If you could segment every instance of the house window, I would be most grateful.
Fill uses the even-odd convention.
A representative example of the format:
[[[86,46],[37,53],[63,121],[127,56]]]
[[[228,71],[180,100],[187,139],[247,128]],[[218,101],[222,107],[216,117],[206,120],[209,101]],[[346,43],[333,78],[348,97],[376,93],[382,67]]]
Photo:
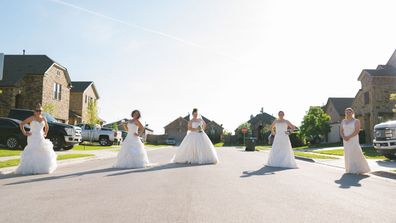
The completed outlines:
[[[62,85],[58,84],[59,83],[54,83],[53,90],[53,99],[56,100],[61,100],[61,97]]]
[[[85,103],[89,102],[88,101],[88,97],[89,96],[85,95]]]
[[[364,104],[366,105],[370,103],[369,92],[365,92],[364,95]]]
[[[58,76],[62,75],[61,74],[60,70],[57,70],[56,75]]]

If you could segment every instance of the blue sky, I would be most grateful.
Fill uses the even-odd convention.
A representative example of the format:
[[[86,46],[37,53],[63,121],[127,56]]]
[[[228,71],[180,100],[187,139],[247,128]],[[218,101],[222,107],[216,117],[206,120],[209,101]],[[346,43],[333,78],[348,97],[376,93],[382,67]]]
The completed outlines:
[[[0,37],[0,52],[7,54],[20,54],[24,48],[28,54],[45,54],[67,67],[73,80],[94,80],[100,94],[100,116],[109,122],[129,116],[131,110],[138,108],[142,111],[144,120],[158,133],[162,133],[165,125],[177,117],[185,115],[197,106],[205,116],[223,124],[227,130],[232,131],[241,123],[248,120],[251,114],[257,114],[262,106],[268,114],[276,114],[278,110],[284,110],[288,119],[298,125],[310,105],[323,105],[329,97],[354,97],[360,86],[357,78],[363,68],[373,68],[386,62],[396,48],[396,30],[394,26],[394,9],[396,5],[391,1],[323,1],[209,0],[192,1],[158,0],[131,1],[123,0],[108,1],[100,0],[61,1],[41,0],[0,0],[0,24],[2,31]]]

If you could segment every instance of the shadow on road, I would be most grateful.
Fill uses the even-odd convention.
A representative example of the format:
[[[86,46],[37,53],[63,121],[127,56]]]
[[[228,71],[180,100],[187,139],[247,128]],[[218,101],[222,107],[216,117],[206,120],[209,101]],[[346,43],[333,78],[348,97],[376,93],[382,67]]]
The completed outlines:
[[[191,167],[202,166],[212,165],[212,164],[194,165],[186,164],[168,163],[167,164],[156,166],[148,168],[138,169],[134,169],[130,171],[128,171],[117,173],[106,175],[109,176],[117,176],[129,174],[134,173],[138,173],[147,172],[164,170],[168,169],[185,168]]]
[[[51,176],[44,177],[42,178],[38,178],[20,181],[12,183],[6,184],[5,185],[5,186],[16,185],[21,184],[38,182],[52,180],[62,179],[66,178],[77,177],[81,176],[86,175],[101,173],[115,171],[117,171],[117,169],[111,168],[107,168],[103,169],[100,169],[88,171],[79,172],[65,175]],[[8,178],[19,177],[23,177],[20,175],[12,174],[9,174],[2,176],[2,179]],[[29,176],[41,176],[39,175],[27,175],[24,177]]]
[[[364,179],[370,177],[367,175],[349,174],[343,174],[341,178],[339,180],[335,180],[334,182],[339,185],[340,188],[347,189],[353,187],[361,187],[360,181]]]
[[[391,168],[395,168],[396,170],[396,161],[394,160],[380,160],[375,162],[380,166]]]
[[[265,166],[255,171],[243,171],[243,175],[240,177],[243,178],[254,176],[269,175],[275,174],[275,172],[277,172],[287,170],[291,170],[288,168],[273,167],[267,166]]]

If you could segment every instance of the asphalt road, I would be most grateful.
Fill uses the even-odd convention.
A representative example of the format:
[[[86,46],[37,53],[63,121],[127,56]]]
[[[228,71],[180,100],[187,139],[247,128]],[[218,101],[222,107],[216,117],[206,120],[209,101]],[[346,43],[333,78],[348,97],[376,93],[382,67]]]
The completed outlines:
[[[119,170],[110,168],[115,159],[93,160],[71,165],[61,166],[54,174],[18,177],[11,175],[0,176],[0,222],[49,222],[53,223],[64,222],[136,222],[140,223],[149,222],[192,222],[196,223],[217,222],[225,223],[232,222],[289,222],[359,222],[396,222],[396,181],[371,175],[367,176],[343,175],[343,169],[298,160],[299,169],[282,169],[263,166],[268,156],[268,152],[246,152],[233,148],[218,148],[220,163],[216,165],[189,166],[169,163],[176,148],[149,150],[149,159],[158,165],[147,169]]]

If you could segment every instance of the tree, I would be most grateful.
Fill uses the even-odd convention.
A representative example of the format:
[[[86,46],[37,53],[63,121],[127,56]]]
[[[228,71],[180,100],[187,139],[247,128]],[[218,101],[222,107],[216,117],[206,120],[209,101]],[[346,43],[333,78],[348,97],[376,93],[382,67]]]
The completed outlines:
[[[98,111],[97,104],[95,100],[90,100],[88,104],[87,115],[87,123],[92,125],[99,124],[100,124],[100,120],[98,116]]]
[[[47,103],[42,106],[44,112],[48,113],[49,114],[53,115],[56,109],[55,105],[51,103]]]
[[[395,101],[396,103],[396,93],[394,93],[390,95],[390,99],[391,101]],[[393,112],[395,112],[396,114],[396,105],[395,103],[393,110]]]
[[[251,125],[250,123],[246,122],[241,124],[240,124],[236,130],[235,132],[238,138],[238,142],[241,144],[243,143],[244,135],[242,132],[242,128],[247,128],[247,132],[245,136],[248,136],[252,134]]]
[[[118,124],[117,123],[113,123],[112,128],[113,130],[118,131]]]
[[[330,122],[330,116],[324,112],[322,108],[318,106],[311,106],[308,111],[306,115],[305,115],[301,126],[300,129],[301,134],[306,138],[312,143],[319,143],[321,138],[322,137],[326,135],[330,132],[330,126],[328,122],[329,120]]]

